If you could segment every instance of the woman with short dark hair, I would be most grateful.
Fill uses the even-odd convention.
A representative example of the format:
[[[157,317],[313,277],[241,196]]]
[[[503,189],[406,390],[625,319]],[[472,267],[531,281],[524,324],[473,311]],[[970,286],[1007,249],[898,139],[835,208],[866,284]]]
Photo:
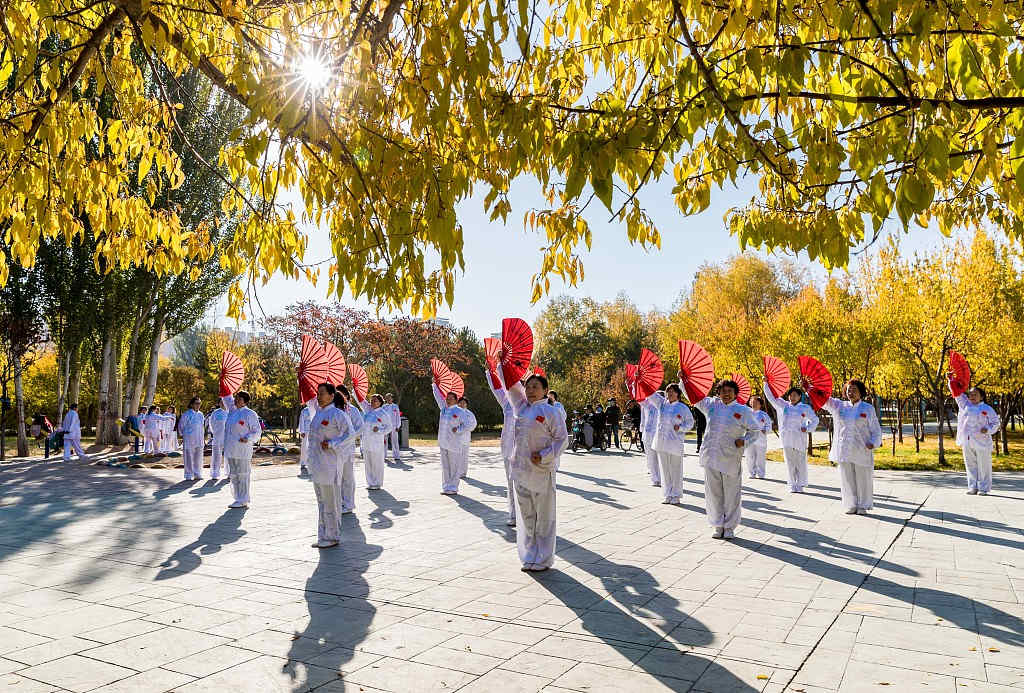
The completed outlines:
[[[203,465],[203,449],[205,441],[205,418],[200,410],[201,400],[197,395],[189,401],[188,409],[182,414],[178,426],[182,436],[182,451],[185,480],[201,480]]]
[[[345,411],[346,403],[342,394],[331,383],[322,383],[318,386],[316,399],[317,409],[310,423],[308,466],[318,505],[318,535],[313,547],[322,549],[337,546],[341,536],[341,517],[343,513],[343,478],[345,459],[355,434],[350,417]]]
[[[858,380],[850,380],[845,387],[847,399],[829,398],[823,407],[832,414],[835,430],[829,458],[839,467],[842,503],[847,514],[866,514],[873,506],[873,481],[874,449],[881,445],[881,429],[874,407],[864,399],[867,393],[865,384]]]
[[[228,508],[247,508],[251,500],[251,462],[255,446],[262,435],[262,429],[258,415],[248,406],[251,398],[247,391],[240,390],[234,394],[222,397],[223,404],[228,413],[225,425],[225,456],[227,460],[232,490],[234,499]]]
[[[993,435],[1000,430],[1001,421],[996,411],[986,403],[986,396],[983,388],[973,387],[968,391],[954,397],[958,407],[956,441],[961,448],[967,476],[968,495],[986,495],[991,491],[992,479],[992,463]]]
[[[683,494],[683,465],[684,445],[686,434],[693,426],[693,417],[689,408],[682,400],[682,390],[679,385],[672,383],[666,387],[664,396],[656,392],[650,395],[646,401],[649,411],[648,416],[657,418],[655,434],[648,444],[656,451],[665,504],[678,504]]]
[[[817,427],[819,419],[812,408],[802,402],[804,392],[800,388],[792,387],[785,393],[784,398],[775,397],[766,382],[763,388],[765,396],[775,409],[778,420],[778,433],[783,446],[783,456],[787,467],[789,491],[795,493],[801,493],[808,482],[807,451],[807,434]]]

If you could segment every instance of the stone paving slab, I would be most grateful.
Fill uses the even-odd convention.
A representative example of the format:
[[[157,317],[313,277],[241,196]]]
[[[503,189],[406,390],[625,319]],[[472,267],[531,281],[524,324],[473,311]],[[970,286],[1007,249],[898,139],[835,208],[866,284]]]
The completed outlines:
[[[20,691],[371,691],[765,691],[1010,691],[1024,688],[1024,477],[998,473],[989,497],[966,496],[958,474],[876,472],[876,510],[864,518],[841,513],[836,469],[812,465],[806,494],[787,493],[782,464],[768,463],[769,480],[744,480],[743,522],[733,542],[714,541],[704,517],[703,488],[694,456],[685,459],[685,495],[680,506],[661,505],[660,489],[650,487],[640,454],[566,454],[558,478],[559,560],[548,574],[521,573],[515,550],[515,530],[505,526],[504,473],[496,449],[472,448],[470,474],[457,497],[441,496],[437,450],[422,449],[386,470],[384,491],[359,491],[356,512],[344,518],[342,546],[322,553],[312,548],[316,516],[313,491],[292,465],[256,468],[252,508],[228,511],[229,489],[222,483],[181,481],[177,470],[123,470],[72,463],[17,463],[0,467],[0,689]]]

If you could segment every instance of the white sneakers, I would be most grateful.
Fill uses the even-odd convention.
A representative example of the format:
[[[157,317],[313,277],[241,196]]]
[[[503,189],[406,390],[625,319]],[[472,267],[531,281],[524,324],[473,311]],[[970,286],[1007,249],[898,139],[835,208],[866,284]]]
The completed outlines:
[[[716,527],[712,536],[716,539],[722,539],[724,535],[724,531],[725,531],[723,527]]]
[[[975,489],[968,489],[966,492],[967,495],[977,495],[978,491]]]
[[[723,538],[726,539],[731,539],[735,537],[734,530],[730,529],[725,529],[724,532]]]
[[[855,508],[850,508],[845,511],[845,514],[857,514],[857,509]]]
[[[337,541],[319,541],[311,545],[314,548],[323,549],[328,548],[332,548],[338,546],[339,542]]]
[[[858,508],[856,511],[857,514],[862,515],[866,515],[867,513],[867,509],[862,508]]]
[[[236,501],[231,504],[227,507],[232,509],[243,508],[247,508],[249,504],[240,501]]]

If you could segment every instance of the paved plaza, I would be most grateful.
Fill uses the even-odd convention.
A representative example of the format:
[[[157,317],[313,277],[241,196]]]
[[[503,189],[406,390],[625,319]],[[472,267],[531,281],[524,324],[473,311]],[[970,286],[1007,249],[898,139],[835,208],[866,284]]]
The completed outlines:
[[[828,691],[1024,691],[1024,477],[998,474],[989,497],[966,496],[961,474],[876,472],[876,511],[865,517],[842,514],[835,468],[812,466],[807,494],[787,493],[783,465],[768,463],[769,480],[745,480],[742,525],[732,543],[711,539],[695,457],[687,457],[684,505],[664,506],[639,454],[567,454],[558,477],[558,561],[549,573],[521,573],[512,529],[505,526],[504,474],[496,449],[473,448],[470,475],[458,497],[441,496],[437,450],[424,449],[385,473],[385,491],[359,491],[356,513],[346,516],[340,548],[315,550],[316,511],[312,487],[292,465],[256,468],[252,508],[229,511],[230,489],[222,482],[180,482],[181,470],[130,470],[54,462],[0,466],[0,691],[209,692],[463,691],[467,692]]]

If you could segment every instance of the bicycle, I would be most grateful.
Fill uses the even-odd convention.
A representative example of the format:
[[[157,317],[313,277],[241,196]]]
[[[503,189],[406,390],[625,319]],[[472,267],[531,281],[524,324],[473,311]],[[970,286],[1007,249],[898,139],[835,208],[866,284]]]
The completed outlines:
[[[641,434],[638,425],[631,424],[621,429],[619,437],[620,449],[627,452],[634,448],[639,452],[644,452],[644,447]]]

